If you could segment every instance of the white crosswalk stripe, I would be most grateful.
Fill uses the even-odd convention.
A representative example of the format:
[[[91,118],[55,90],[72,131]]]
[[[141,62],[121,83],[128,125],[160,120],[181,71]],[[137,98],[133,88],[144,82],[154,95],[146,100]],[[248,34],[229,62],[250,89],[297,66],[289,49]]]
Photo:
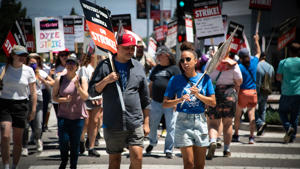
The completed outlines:
[[[227,166],[206,166],[205,169],[270,169],[270,167],[245,167]],[[184,166],[174,165],[143,165],[142,168],[145,169],[182,169],[183,167]],[[108,165],[78,165],[77,168],[80,169],[107,169],[108,167]],[[28,169],[56,169],[60,166],[56,165],[49,165],[47,166],[41,165],[37,166],[32,166]],[[121,169],[128,169],[130,165],[126,164],[122,164],[121,167]],[[276,167],[276,169],[287,169],[285,168],[284,168]],[[295,168],[289,168],[292,169],[297,169]]]

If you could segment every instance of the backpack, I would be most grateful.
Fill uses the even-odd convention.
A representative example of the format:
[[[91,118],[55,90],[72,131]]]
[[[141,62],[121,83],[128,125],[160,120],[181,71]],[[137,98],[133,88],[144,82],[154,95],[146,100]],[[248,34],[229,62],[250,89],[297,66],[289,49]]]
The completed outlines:
[[[269,74],[269,73],[266,72],[262,80],[262,83],[260,87],[260,93],[264,95],[270,95],[272,92],[272,78]]]

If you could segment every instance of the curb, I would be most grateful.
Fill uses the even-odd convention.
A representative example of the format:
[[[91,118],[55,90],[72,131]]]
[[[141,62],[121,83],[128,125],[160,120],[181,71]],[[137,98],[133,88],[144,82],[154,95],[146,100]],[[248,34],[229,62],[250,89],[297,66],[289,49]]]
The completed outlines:
[[[267,124],[267,128],[266,126],[265,131],[270,132],[274,132],[285,133],[285,131],[282,125],[271,125]],[[249,131],[249,122],[243,122],[241,119],[240,128],[240,129]],[[300,131],[300,126],[298,126],[298,131]]]

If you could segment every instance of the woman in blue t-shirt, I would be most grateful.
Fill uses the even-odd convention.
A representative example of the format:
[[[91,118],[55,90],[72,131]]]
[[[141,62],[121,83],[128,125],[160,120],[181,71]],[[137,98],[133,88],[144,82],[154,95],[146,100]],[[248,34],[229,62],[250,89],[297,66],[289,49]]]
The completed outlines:
[[[205,75],[198,85],[195,86],[197,82],[203,74],[195,72],[195,66],[197,62],[197,54],[191,50],[184,50],[182,53],[179,66],[183,74],[174,76],[170,80],[164,95],[163,106],[166,107],[172,107],[177,105],[176,110],[178,113],[175,130],[175,147],[180,148],[182,155],[184,164],[184,168],[195,168],[200,169],[204,168],[206,149],[209,144],[209,139],[208,135],[207,122],[205,114],[205,105],[215,106],[216,102],[214,90],[212,83],[208,75]],[[198,154],[195,157],[194,154]]]

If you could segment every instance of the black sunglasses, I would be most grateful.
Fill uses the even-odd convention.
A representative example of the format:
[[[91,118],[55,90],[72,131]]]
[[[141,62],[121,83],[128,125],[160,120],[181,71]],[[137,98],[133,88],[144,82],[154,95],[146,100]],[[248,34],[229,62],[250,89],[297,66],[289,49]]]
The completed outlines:
[[[189,62],[191,61],[191,58],[189,57],[184,58],[186,59],[182,58],[180,59],[180,63],[184,63],[184,61]]]

